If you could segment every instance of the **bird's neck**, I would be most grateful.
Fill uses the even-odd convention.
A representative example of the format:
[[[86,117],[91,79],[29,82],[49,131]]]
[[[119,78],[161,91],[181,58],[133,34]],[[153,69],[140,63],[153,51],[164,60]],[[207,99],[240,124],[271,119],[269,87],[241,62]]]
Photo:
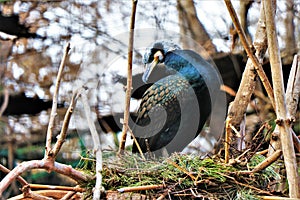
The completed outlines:
[[[167,67],[168,68],[176,71],[184,77],[191,83],[195,83],[201,80],[202,78],[198,70],[192,64],[185,60],[180,56],[176,55],[178,54],[172,54],[172,53],[165,57],[165,63]]]
[[[198,71],[195,67],[191,66],[186,66],[182,68],[177,71],[183,76],[191,83],[195,83],[201,81],[202,78]]]

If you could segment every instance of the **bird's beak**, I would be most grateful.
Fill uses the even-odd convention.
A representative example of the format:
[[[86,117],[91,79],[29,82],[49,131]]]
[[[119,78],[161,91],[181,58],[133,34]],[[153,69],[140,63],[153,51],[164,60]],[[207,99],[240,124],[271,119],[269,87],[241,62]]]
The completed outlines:
[[[142,79],[144,83],[147,83],[148,79],[151,74],[153,70],[157,65],[159,61],[163,56],[162,52],[161,51],[157,51],[154,55],[154,58],[152,62],[148,64],[146,64],[146,69],[143,75]]]

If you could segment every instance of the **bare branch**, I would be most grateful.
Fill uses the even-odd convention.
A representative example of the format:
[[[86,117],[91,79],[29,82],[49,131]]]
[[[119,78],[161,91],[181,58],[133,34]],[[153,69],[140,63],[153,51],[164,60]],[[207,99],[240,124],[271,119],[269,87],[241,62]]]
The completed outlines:
[[[82,87],[79,91],[80,96],[81,94],[81,98],[83,105],[84,109],[86,118],[88,123],[93,141],[94,146],[94,150],[96,161],[96,183],[94,189],[93,196],[93,200],[100,200],[100,198],[102,187],[102,173],[101,175],[102,169],[102,157],[101,144],[100,139],[98,134],[94,123],[91,118],[91,112],[86,92],[86,89]]]
[[[243,118],[245,111],[255,88],[256,84],[256,75],[253,69],[255,69],[261,80],[267,92],[273,106],[274,108],[274,97],[272,88],[262,67],[259,61],[260,60],[262,61],[267,48],[267,40],[265,32],[265,26],[264,22],[265,18],[263,10],[263,7],[261,7],[260,17],[257,28],[255,38],[254,45],[256,52],[254,56],[246,37],[244,32],[240,24],[236,13],[232,5],[230,0],[224,0],[230,14],[235,27],[238,33],[242,43],[246,51],[249,58],[242,78],[240,86],[235,99],[233,103],[232,110],[230,110],[229,115],[233,116],[231,123],[235,126],[239,124]]]
[[[46,146],[45,157],[51,156],[52,152],[51,147],[52,137],[53,133],[54,121],[57,114],[57,107],[58,93],[61,80],[62,74],[65,64],[68,53],[70,49],[70,43],[68,43],[65,48],[64,53],[62,60],[60,64],[58,73],[55,86],[55,90],[53,96],[53,102],[50,117],[47,131],[46,142]]]
[[[9,99],[9,93],[7,89],[5,87],[3,91],[4,95],[4,100],[0,108],[0,118],[6,109],[8,105]]]
[[[1,180],[0,185],[0,196],[3,192],[12,182],[14,180],[21,174],[29,170],[36,169],[44,169],[50,171],[54,171],[61,174],[65,175],[77,181],[87,181],[93,178],[79,171],[72,168],[71,166],[55,162],[54,163],[46,159],[42,159],[44,160],[35,160],[23,162],[17,166]]]
[[[20,176],[19,176],[16,178],[19,183],[24,186],[24,185],[28,185],[27,181],[23,178]],[[4,173],[8,174],[11,170],[8,169],[4,166],[0,164],[0,171],[4,172]]]
[[[73,93],[71,101],[68,109],[65,115],[63,123],[60,134],[58,135],[58,139],[53,149],[53,158],[55,158],[60,150],[61,148],[61,147],[65,141],[67,134],[67,132],[69,124],[73,111],[73,110],[76,105],[77,100],[79,95],[77,91]]]
[[[132,11],[131,15],[130,32],[129,40],[128,53],[128,62],[127,81],[126,91],[125,104],[125,108],[123,124],[122,135],[120,144],[119,149],[119,153],[121,153],[124,151],[125,147],[126,140],[128,127],[129,116],[130,100],[131,96],[132,78],[132,65],[133,49],[134,37],[135,19],[136,11],[138,0],[132,0]]]
[[[273,0],[265,0],[263,1],[265,8],[266,24],[268,40],[268,49],[270,57],[271,70],[274,90],[275,100],[276,106],[277,124],[279,128],[281,144],[282,149],[283,153],[285,166],[286,168],[287,178],[289,185],[289,196],[292,198],[300,198],[299,181],[299,175],[298,175],[296,159],[292,137],[290,130],[290,126],[287,119],[287,110],[284,89],[283,79],[282,68],[279,49],[277,38],[277,34],[275,20],[275,16],[276,2]]]
[[[296,116],[297,108],[299,100],[300,92],[300,57],[299,55],[295,55],[294,58],[287,85],[286,94],[286,100],[287,106],[291,120],[294,121]]]
[[[277,150],[273,155],[272,153],[272,156],[267,157],[264,161],[260,163],[252,169],[251,173],[255,173],[260,171],[266,168],[272,164],[274,162],[282,155],[282,151],[281,150]]]

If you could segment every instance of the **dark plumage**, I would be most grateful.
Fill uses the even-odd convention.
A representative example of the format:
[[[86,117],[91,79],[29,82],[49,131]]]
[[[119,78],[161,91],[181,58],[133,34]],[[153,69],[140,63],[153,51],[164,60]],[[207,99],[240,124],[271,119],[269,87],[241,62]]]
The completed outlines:
[[[168,151],[180,151],[200,132],[211,112],[211,103],[210,92],[208,87],[206,81],[210,75],[208,69],[213,67],[206,62],[203,58],[196,53],[190,50],[181,50],[176,44],[165,42],[156,42],[145,53],[143,63],[148,64],[152,63],[146,70],[142,81],[147,82],[149,75],[158,62],[165,65],[169,75],[155,82],[151,87],[147,89],[142,98],[142,101],[138,110],[138,116],[133,131],[140,146],[143,152],[158,150],[166,146]],[[138,152],[137,147],[134,143],[132,152]],[[174,139],[174,146],[170,143]]]

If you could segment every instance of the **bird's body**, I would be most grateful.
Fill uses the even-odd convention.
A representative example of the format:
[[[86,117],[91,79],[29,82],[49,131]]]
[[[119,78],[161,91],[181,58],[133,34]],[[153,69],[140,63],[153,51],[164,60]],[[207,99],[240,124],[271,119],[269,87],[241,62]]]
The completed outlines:
[[[157,61],[166,65],[167,70],[172,71],[169,75],[155,82],[151,87],[147,89],[143,96],[142,101],[138,110],[138,116],[136,122],[137,126],[133,127],[133,132],[136,136],[137,141],[143,152],[155,151],[167,146],[168,151],[180,151],[191,141],[191,137],[194,138],[200,132],[211,112],[211,100],[209,90],[203,76],[201,74],[202,68],[211,66],[195,52],[188,50],[180,50],[176,45],[173,49],[169,43],[158,42],[153,45],[148,54],[145,53],[144,62],[149,63],[156,59]],[[148,68],[144,76],[145,82],[150,73]],[[133,152],[138,152],[137,147],[134,143],[133,148]],[[168,146],[174,138],[176,138],[175,144]],[[159,50],[163,55],[155,55]]]

